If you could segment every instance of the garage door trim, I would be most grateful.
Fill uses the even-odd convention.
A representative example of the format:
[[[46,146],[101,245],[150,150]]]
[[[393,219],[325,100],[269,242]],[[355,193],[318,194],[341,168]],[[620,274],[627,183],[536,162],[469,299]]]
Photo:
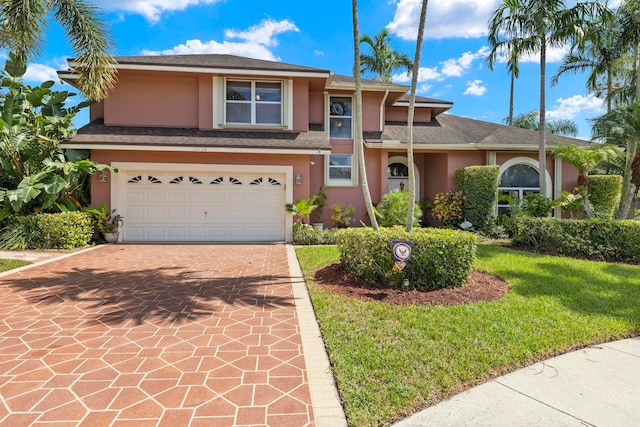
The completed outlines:
[[[190,171],[204,173],[220,172],[225,173],[239,172],[250,173],[262,173],[285,174],[285,203],[293,203],[293,166],[259,165],[233,164],[201,164],[179,163],[155,163],[133,162],[113,162],[111,166],[117,168],[120,173],[111,174],[111,207],[122,212],[124,209],[124,203],[123,196],[125,193],[125,188],[126,180],[122,178],[125,174],[120,172],[153,172]],[[285,215],[285,237],[286,241],[292,241],[292,231],[293,219],[291,215]]]

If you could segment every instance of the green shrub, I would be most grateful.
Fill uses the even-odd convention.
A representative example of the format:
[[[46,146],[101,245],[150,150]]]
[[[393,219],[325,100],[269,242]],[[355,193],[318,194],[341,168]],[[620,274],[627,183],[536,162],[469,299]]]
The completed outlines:
[[[409,204],[409,192],[407,191],[392,190],[382,196],[382,200],[376,207],[376,215],[379,220],[379,226],[388,227],[396,225],[405,225],[406,223]],[[422,212],[420,207],[417,202],[414,206],[414,225],[419,225]]]
[[[456,170],[455,176],[458,187],[463,193],[465,197],[463,207],[463,218],[472,223],[475,230],[487,232],[494,226],[496,213],[495,211],[497,202],[500,173],[500,166],[490,165],[492,166],[471,166]]]
[[[513,244],[520,247],[529,248],[546,253],[601,260],[640,263],[640,222],[632,220],[593,219],[587,220],[566,220],[551,218],[533,218],[519,215],[514,221],[514,230]]]
[[[350,226],[352,221],[351,215],[355,212],[355,208],[352,204],[348,205],[339,202],[331,205],[331,218],[336,228],[345,228]]]
[[[523,214],[532,217],[537,217],[541,218],[549,216],[550,213],[553,206],[553,201],[549,199],[538,193],[526,193],[523,198],[521,209]]]
[[[91,216],[87,213],[81,212],[64,212],[53,214],[43,214],[23,216],[15,216],[9,220],[5,228],[0,233],[0,247],[13,250],[38,249],[69,249],[86,245],[90,240],[94,230]]]
[[[621,175],[590,175],[588,179],[588,197],[594,208],[594,211],[598,212],[600,216],[607,218],[612,218],[620,201],[623,179]]]
[[[458,287],[466,282],[475,259],[476,245],[476,238],[474,234],[461,231],[431,228],[425,229],[415,229],[408,234],[402,227],[391,227],[374,231],[370,228],[354,228],[340,231],[337,236],[337,242],[342,267],[348,271],[358,275],[366,281],[373,283],[378,283],[392,287],[401,287],[405,278],[409,280],[410,287],[423,290]],[[392,240],[413,241],[413,252],[403,271],[393,272],[394,261],[392,246]]]
[[[299,223],[295,223],[293,230],[293,243],[296,245],[333,245],[336,241],[336,231],[328,229],[318,230],[309,225]]]
[[[433,210],[433,215],[435,219],[441,222],[446,227],[453,227],[457,228],[463,220],[463,211],[464,195],[460,190],[455,192],[437,193],[435,198]]]

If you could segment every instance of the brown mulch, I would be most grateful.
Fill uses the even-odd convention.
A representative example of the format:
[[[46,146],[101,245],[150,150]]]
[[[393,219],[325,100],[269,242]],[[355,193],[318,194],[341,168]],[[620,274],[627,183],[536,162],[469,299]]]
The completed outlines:
[[[429,291],[406,290],[393,289],[383,285],[367,283],[358,277],[343,270],[339,263],[334,263],[318,270],[315,275],[316,284],[322,288],[345,296],[359,299],[365,301],[371,301],[375,300],[397,305],[442,305],[451,306],[471,303],[479,301],[491,301],[499,299],[505,295],[510,289],[509,285],[498,277],[476,271],[472,271],[466,284],[458,288],[433,290]]]

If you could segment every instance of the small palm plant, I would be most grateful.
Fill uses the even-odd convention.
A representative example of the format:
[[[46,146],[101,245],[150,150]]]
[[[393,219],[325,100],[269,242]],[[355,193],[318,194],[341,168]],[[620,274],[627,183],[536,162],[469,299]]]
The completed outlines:
[[[297,218],[296,222],[302,223],[304,224],[305,220],[318,206],[316,202],[317,195],[312,195],[307,199],[297,199],[294,203],[286,204],[286,210],[294,215],[294,219],[296,216]]]

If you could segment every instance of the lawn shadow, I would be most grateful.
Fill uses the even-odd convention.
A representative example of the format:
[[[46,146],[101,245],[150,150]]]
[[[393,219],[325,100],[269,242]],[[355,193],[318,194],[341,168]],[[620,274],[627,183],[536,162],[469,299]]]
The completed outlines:
[[[63,272],[52,272],[46,277],[13,277],[6,282],[12,291],[21,293],[27,302],[35,304],[62,304],[70,302],[90,315],[95,323],[114,324],[132,320],[138,325],[145,322],[156,323],[162,321],[188,321],[211,316],[216,312],[221,312],[228,305],[244,306],[258,310],[265,308],[286,307],[294,305],[291,296],[278,296],[264,291],[265,286],[276,286],[290,282],[290,277],[267,275],[232,277],[213,277],[206,271],[185,271],[179,268],[166,267],[127,271],[107,271],[99,269],[74,269]]]
[[[526,297],[535,296],[549,296],[568,308],[576,312],[619,317],[640,326],[640,267],[628,265],[550,256],[493,247],[484,247],[481,256],[494,259],[498,265],[497,274],[508,281],[512,286],[512,292]],[[514,263],[498,262],[498,258],[507,259],[514,256]]]

